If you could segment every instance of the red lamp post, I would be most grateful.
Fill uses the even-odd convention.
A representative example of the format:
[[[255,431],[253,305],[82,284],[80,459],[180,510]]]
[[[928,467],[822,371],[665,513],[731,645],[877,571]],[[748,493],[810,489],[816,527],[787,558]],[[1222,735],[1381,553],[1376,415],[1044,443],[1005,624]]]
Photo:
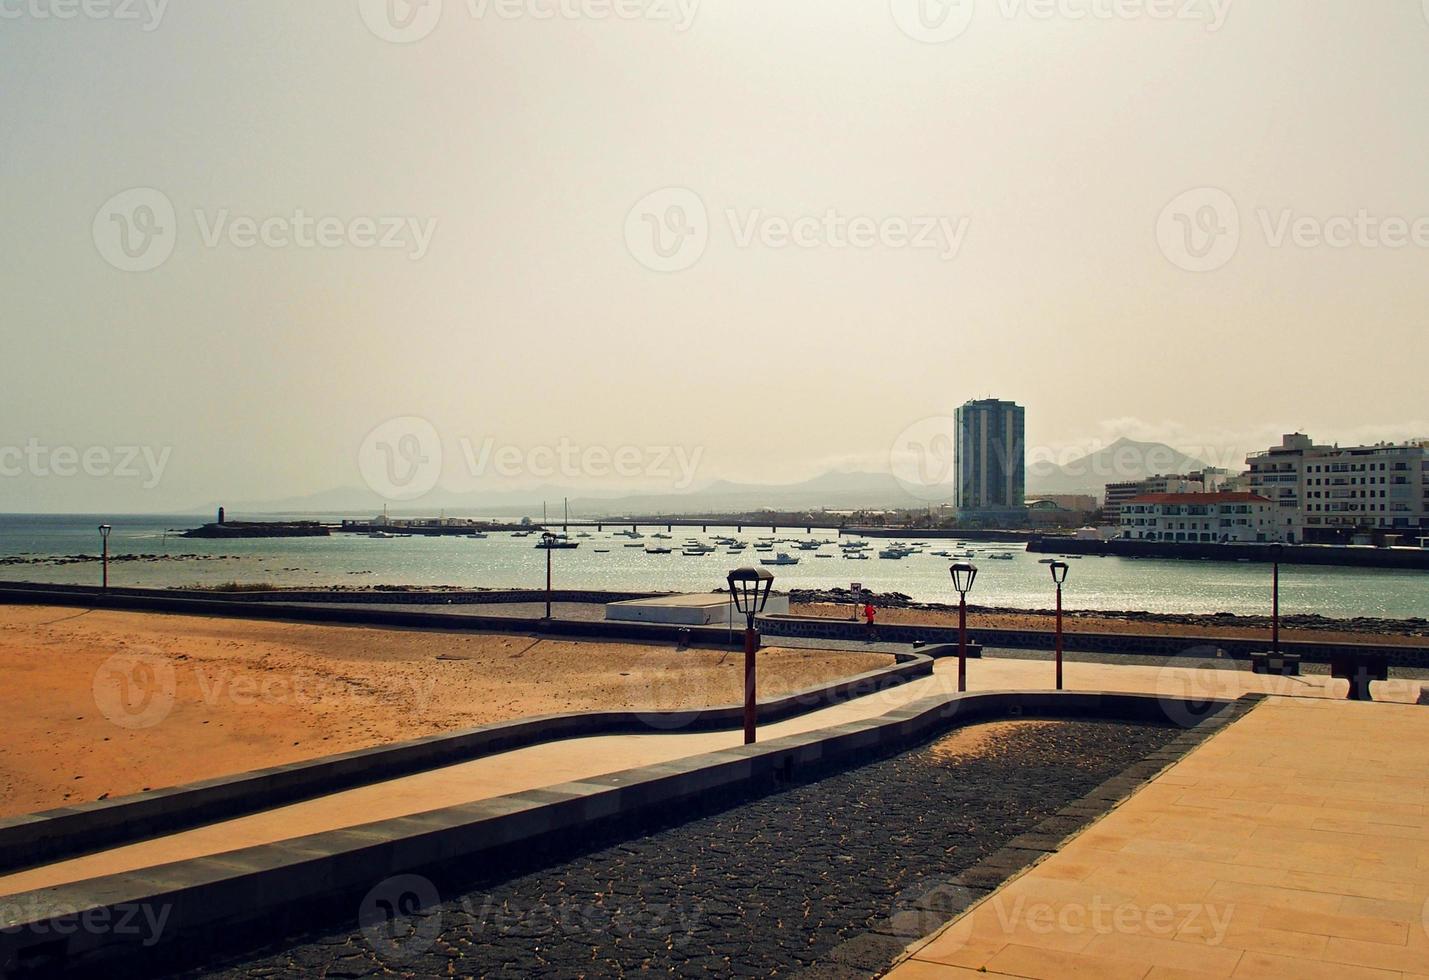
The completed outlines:
[[[772,587],[773,574],[764,569],[746,567],[730,571],[726,579],[736,608],[746,616],[744,676],[744,744],[753,744],[756,740],[756,668],[755,656],[759,643],[759,637],[755,627],[756,616],[763,611]]]
[[[970,563],[959,563],[951,566],[950,571],[955,589],[959,594],[959,645],[958,668],[958,692],[966,692],[966,664],[967,642],[966,613],[966,596],[972,587],[978,572],[977,567]]]
[[[1056,690],[1063,690],[1063,624],[1062,601],[1062,586],[1066,579],[1069,569],[1068,563],[1061,561],[1055,561],[1049,566],[1056,588],[1055,662],[1056,666]]]

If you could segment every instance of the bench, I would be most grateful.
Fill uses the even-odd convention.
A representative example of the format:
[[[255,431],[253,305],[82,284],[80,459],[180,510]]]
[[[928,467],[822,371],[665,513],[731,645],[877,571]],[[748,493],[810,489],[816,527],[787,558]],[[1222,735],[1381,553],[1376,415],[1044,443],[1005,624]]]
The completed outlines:
[[[1281,676],[1300,676],[1301,655],[1292,653],[1254,652],[1250,654],[1253,672],[1257,674],[1273,674]]]
[[[1360,701],[1373,701],[1369,688],[1372,681],[1384,681],[1389,679],[1388,655],[1381,653],[1333,653],[1331,660],[1331,677],[1349,681],[1349,692],[1346,699]]]

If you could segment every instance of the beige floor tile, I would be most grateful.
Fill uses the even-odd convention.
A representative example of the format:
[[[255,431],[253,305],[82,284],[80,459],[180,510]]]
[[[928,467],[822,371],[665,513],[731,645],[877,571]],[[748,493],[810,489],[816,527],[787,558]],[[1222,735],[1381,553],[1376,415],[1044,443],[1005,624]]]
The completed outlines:
[[[1328,963],[1353,965],[1390,971],[1417,972],[1429,972],[1429,944],[1385,944],[1331,937],[1327,945],[1323,958]]]
[[[1340,914],[1327,914],[1301,909],[1269,907],[1262,910],[1259,919],[1260,924],[1267,927],[1324,936],[1360,940],[1373,943],[1404,945],[1408,940],[1410,927],[1408,922],[1389,919],[1351,916]]]
[[[1043,980],[1141,980],[1149,970],[1152,964],[1089,955],[1082,953],[1071,953],[1020,946],[1007,946],[987,964],[987,970]]]
[[[985,980],[1007,975],[992,974],[962,967],[932,963],[914,959],[905,961],[885,976],[890,980]]]
[[[1398,980],[1400,974],[1396,972],[1347,966],[1340,964],[1247,951],[1243,956],[1233,976],[1234,980]]]
[[[1230,977],[1242,954],[1242,949],[1178,941],[1172,938],[1142,935],[1119,932],[1115,934],[1100,936],[1087,946],[1085,952],[1092,955],[1199,971],[1222,977]]]
[[[1035,977],[1228,975],[1252,977],[1361,978],[1398,976],[1402,972],[1429,974],[1429,937],[1421,913],[1429,896],[1429,842],[1420,838],[1429,786],[1419,774],[1429,767],[1429,712],[1407,706],[1277,699],[1269,700],[1208,742],[996,897],[1063,914],[1070,905],[1100,902],[1141,912],[1156,907],[1199,907],[1201,917],[1164,934],[1148,919],[1130,918],[1114,928],[1033,928],[1029,921],[978,922],[949,963]],[[1009,942],[998,949],[988,932]]]

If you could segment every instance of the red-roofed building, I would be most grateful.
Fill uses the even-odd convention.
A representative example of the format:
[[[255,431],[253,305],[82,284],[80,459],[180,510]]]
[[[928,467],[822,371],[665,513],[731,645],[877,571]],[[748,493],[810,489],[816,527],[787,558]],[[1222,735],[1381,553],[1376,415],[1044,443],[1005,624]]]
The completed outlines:
[[[1159,493],[1136,496],[1121,505],[1121,535],[1122,539],[1167,542],[1207,543],[1260,542],[1277,540],[1273,501],[1256,494],[1244,492],[1221,492],[1217,493]]]

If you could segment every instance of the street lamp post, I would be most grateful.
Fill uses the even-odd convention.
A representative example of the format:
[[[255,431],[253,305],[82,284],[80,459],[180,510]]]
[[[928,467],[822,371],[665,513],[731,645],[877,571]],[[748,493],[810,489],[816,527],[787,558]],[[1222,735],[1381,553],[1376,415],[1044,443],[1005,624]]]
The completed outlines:
[[[103,524],[98,527],[102,542],[102,588],[107,590],[108,584],[108,563],[109,559],[108,542],[109,536],[112,530],[111,525]]]
[[[966,614],[966,596],[972,587],[977,575],[977,567],[970,563],[959,563],[951,566],[950,571],[955,589],[960,595],[959,613],[958,691],[966,692],[966,665],[967,643]]]
[[[763,611],[772,587],[773,576],[767,569],[747,567],[730,571],[726,579],[737,610],[746,616],[744,676],[744,744],[753,744],[756,739],[756,681],[755,654],[759,644],[759,638],[755,628],[756,616]]]
[[[1060,691],[1063,687],[1063,624],[1062,601],[1062,586],[1066,579],[1069,569],[1068,563],[1061,561],[1057,561],[1050,564],[1051,575],[1056,586],[1055,660],[1056,666],[1056,689]]]
[[[1280,652],[1279,627],[1279,583],[1280,571],[1279,567],[1284,553],[1284,545],[1276,543],[1271,545],[1270,552],[1273,566],[1272,577],[1272,654],[1278,658]]]
[[[552,554],[557,537],[553,532],[545,531],[542,535],[542,546],[545,550],[546,560],[546,592],[545,619],[549,621],[552,617]]]

